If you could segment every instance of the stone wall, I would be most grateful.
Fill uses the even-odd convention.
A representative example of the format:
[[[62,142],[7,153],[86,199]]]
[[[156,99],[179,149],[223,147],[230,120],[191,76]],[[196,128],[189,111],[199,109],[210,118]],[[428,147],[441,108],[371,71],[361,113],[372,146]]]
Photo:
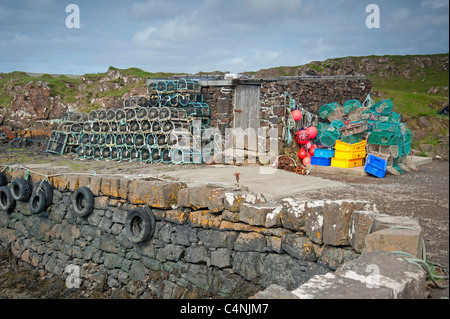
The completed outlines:
[[[10,214],[0,210],[0,244],[11,249],[16,257],[42,271],[54,275],[67,277],[66,268],[71,265],[79,266],[82,289],[93,289],[106,286],[127,291],[145,298],[211,298],[215,297],[246,298],[272,285],[277,285],[292,291],[317,275],[324,275],[335,270],[344,263],[358,258],[363,247],[370,221],[384,216],[373,212],[377,209],[369,202],[347,200],[333,201],[329,200],[309,201],[288,198],[276,203],[268,203],[263,195],[241,190],[229,190],[212,186],[187,187],[182,183],[162,180],[132,179],[102,176],[59,175],[49,178],[53,186],[53,203],[47,212],[31,215],[28,203],[17,202],[15,210]],[[126,236],[125,225],[127,216],[135,207],[150,207],[156,219],[155,231],[152,237],[143,243],[135,244]],[[78,187],[89,187],[95,197],[94,211],[87,218],[81,218],[76,215],[72,206],[72,194]],[[24,170],[17,169],[7,173],[8,181],[23,176]],[[374,226],[377,231],[386,229],[389,221],[379,220]],[[32,182],[40,180],[41,176],[31,172],[30,178]],[[43,175],[51,175],[55,172],[43,171]],[[374,243],[372,249],[381,249]]]
[[[318,111],[321,106],[328,103],[335,102],[342,104],[346,101],[352,99],[356,99],[363,102],[370,91],[372,87],[371,80],[363,76],[338,76],[334,77],[299,77],[256,80],[261,84],[261,96],[260,123],[261,127],[275,127],[282,123],[282,118],[286,116],[285,111],[286,102],[283,93],[287,93],[295,99],[298,105],[314,114],[318,114]],[[223,131],[225,127],[233,127],[234,114],[233,111],[233,101],[235,85],[241,84],[246,85],[245,81],[220,85],[213,82],[203,85],[202,91],[205,102],[211,107],[211,126],[216,127]]]
[[[300,146],[295,142],[289,147],[283,138],[284,125],[287,121],[288,114],[285,107],[289,108],[289,100],[288,96],[293,98],[298,106],[316,116],[317,121],[321,121],[318,116],[319,109],[322,105],[333,102],[344,104],[346,100],[355,99],[363,102],[373,86],[369,78],[362,76],[337,76],[335,77],[290,77],[271,79],[249,80],[218,81],[206,82],[202,83],[202,91],[205,102],[210,106],[211,112],[210,126],[219,130],[224,137],[226,128],[234,128],[234,93],[237,85],[245,85],[250,83],[261,87],[260,99],[259,111],[259,124],[260,128],[275,129],[275,134],[265,134],[258,149],[262,153],[274,151],[269,147],[273,142],[273,135],[277,137],[277,155],[287,155],[298,160],[297,155]]]

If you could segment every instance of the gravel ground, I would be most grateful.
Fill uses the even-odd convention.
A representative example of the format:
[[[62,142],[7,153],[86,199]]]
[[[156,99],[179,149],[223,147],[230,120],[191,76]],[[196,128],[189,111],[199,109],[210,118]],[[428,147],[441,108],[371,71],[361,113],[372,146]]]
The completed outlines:
[[[424,231],[428,259],[442,264],[448,267],[449,263],[449,161],[433,161],[430,165],[419,166],[419,172],[406,173],[400,176],[387,175],[385,178],[333,175],[316,172],[311,173],[316,176],[345,183],[346,187],[303,193],[301,198],[320,199],[361,199],[376,203],[379,211],[391,215],[410,216],[418,219]],[[65,284],[63,280],[55,278],[42,280],[42,274],[33,270],[30,266],[20,263],[3,249],[0,253],[0,298],[78,298],[82,297],[79,292],[65,289]],[[137,163],[116,163],[106,166],[104,162],[88,161],[89,162],[74,161],[73,157],[63,156],[54,156],[47,153],[34,150],[22,150],[14,151],[0,146],[0,164],[51,163],[55,165],[65,165],[72,167],[74,171],[85,171],[89,169],[101,170],[106,168],[109,172],[133,174],[151,171],[159,174],[181,168],[174,166],[161,165],[150,167]],[[449,298],[449,289],[430,289],[430,298]],[[89,297],[100,298],[128,297],[130,296],[115,296],[111,290],[92,293]],[[186,165],[180,169],[191,169],[200,167]]]

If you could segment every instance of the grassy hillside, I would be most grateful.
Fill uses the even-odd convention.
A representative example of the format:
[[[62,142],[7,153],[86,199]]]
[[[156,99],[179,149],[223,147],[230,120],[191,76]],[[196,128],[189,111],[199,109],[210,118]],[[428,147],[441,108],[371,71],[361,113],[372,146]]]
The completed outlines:
[[[373,99],[391,98],[396,106],[396,111],[403,114],[413,116],[434,116],[449,101],[449,71],[448,62],[449,54],[435,54],[437,55],[381,56],[350,57],[331,59],[324,61],[317,61],[301,66],[295,66],[289,67],[285,66],[253,72],[248,72],[258,77],[280,76],[313,75],[360,74],[365,75],[371,79],[373,84]],[[428,91],[440,87],[436,93]]]
[[[54,97],[60,96],[63,103],[71,103],[76,101],[80,101],[85,105],[81,111],[91,109],[94,107],[89,105],[91,99],[96,98],[108,97],[117,98],[128,92],[133,88],[144,87],[147,78],[163,78],[173,76],[173,73],[152,73],[137,68],[121,69],[110,67],[108,71],[119,71],[123,77],[128,77],[134,79],[132,82],[125,84],[122,79],[113,79],[107,82],[119,84],[117,89],[99,91],[98,88],[101,80],[105,79],[107,72],[99,73],[86,74],[82,76],[76,76],[41,74],[30,74],[23,72],[0,73],[0,109],[9,107],[13,98],[15,93],[20,93],[21,87],[30,82],[40,81],[47,82],[50,89],[50,95]]]

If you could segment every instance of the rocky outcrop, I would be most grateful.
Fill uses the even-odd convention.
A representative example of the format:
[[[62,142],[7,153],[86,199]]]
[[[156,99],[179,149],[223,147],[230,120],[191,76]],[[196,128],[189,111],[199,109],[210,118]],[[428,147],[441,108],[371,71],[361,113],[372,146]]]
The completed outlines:
[[[23,86],[8,86],[7,90],[7,94],[14,94],[11,105],[6,115],[7,119],[18,126],[25,125],[30,122],[37,120],[44,120],[61,117],[63,113],[69,109],[68,106],[63,103],[60,96],[56,97],[51,96],[51,90],[48,82],[39,81],[33,82],[32,81]]]
[[[410,79],[414,76],[425,76],[425,68],[429,68],[434,65],[442,71],[448,71],[449,67],[449,55],[439,55],[437,56],[404,56],[406,57],[390,56],[353,57],[333,59],[329,59],[322,62],[316,61],[297,67],[284,67],[261,70],[255,73],[255,77],[262,78],[273,77],[287,75],[310,76],[358,75],[388,77],[395,75]]]
[[[12,78],[5,87],[3,95],[11,98],[11,104],[0,110],[0,124],[7,124],[18,129],[28,128],[30,124],[38,120],[49,120],[61,118],[63,113],[70,111],[85,110],[95,109],[100,107],[106,109],[122,107],[122,100],[134,95],[146,95],[146,90],[145,85],[140,85],[145,80],[141,78],[128,76],[116,69],[111,68],[107,73],[97,76],[88,75],[82,76],[75,80],[60,80],[55,88],[56,84],[41,80],[30,81],[25,84],[20,84],[19,77],[25,74],[17,74],[18,78]]]

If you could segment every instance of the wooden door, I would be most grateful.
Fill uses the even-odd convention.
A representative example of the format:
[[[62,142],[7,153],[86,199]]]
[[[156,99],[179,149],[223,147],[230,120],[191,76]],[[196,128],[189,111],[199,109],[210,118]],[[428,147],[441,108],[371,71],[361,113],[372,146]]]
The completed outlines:
[[[257,152],[258,138],[258,132],[260,121],[259,117],[260,111],[260,85],[238,85],[235,90],[234,107],[234,134],[235,132],[234,145],[236,150],[245,150]]]

